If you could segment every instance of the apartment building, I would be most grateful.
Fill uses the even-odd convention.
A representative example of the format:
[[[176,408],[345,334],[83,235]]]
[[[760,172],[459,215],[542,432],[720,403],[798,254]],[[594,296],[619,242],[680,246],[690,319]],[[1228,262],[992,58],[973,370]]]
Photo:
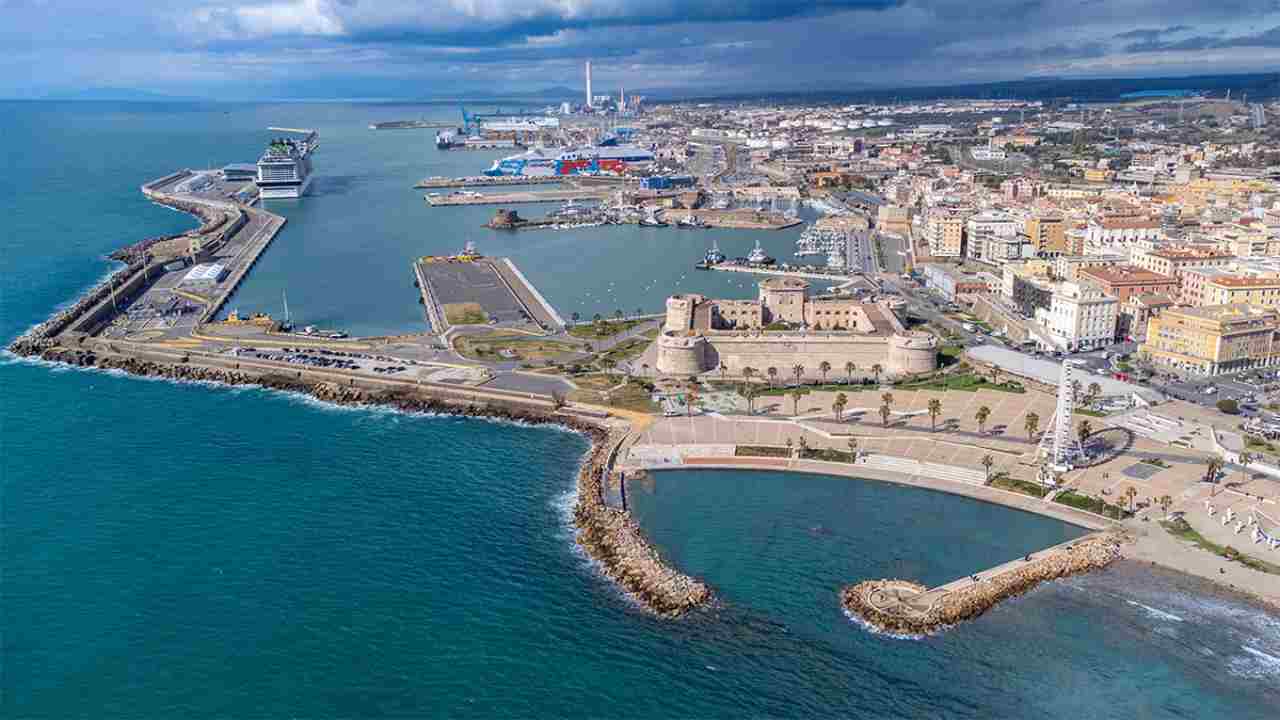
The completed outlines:
[[[1107,346],[1115,342],[1119,303],[1116,298],[1103,292],[1101,288],[1089,282],[1060,282],[1054,284],[1049,307],[1036,309],[1034,319],[1046,329],[1059,349],[1075,351]]]
[[[1170,308],[1149,319],[1146,340],[1137,349],[1140,356],[1156,364],[1201,375],[1216,375],[1259,367],[1276,365],[1278,359],[1277,334],[1280,329],[1280,317],[1274,309],[1253,307],[1245,305],[1220,305],[1195,308]]]
[[[925,232],[931,255],[935,257],[962,257],[965,226],[967,215],[965,211],[953,208],[935,208],[930,210],[926,221]]]
[[[1134,295],[1160,294],[1174,296],[1178,294],[1179,284],[1176,278],[1147,270],[1131,265],[1109,265],[1083,268],[1078,271],[1079,278],[1095,283],[1107,294],[1125,303]]]

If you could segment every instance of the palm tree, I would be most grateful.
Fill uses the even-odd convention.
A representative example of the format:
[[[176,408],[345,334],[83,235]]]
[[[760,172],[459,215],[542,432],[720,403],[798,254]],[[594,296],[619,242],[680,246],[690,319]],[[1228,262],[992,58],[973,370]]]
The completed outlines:
[[[981,463],[985,469],[986,477],[986,481],[990,483],[991,475],[991,469],[994,464],[994,459],[989,453],[982,458]]]
[[[808,443],[806,437],[802,435],[798,442],[798,455],[803,459],[804,454],[808,449]]]
[[[1100,384],[1096,382],[1092,382],[1088,387],[1088,395],[1086,399],[1086,403],[1090,403],[1101,395],[1102,391]]]
[[[789,458],[792,454],[793,440],[788,436],[785,441],[785,445],[787,449]]]
[[[847,406],[848,398],[844,393],[838,393],[833,404],[833,410],[835,414],[836,421],[840,422],[842,418],[843,409]]]
[[[770,379],[770,386],[773,387],[775,383],[776,376],[778,375],[778,368],[772,366],[767,369],[767,373]]]
[[[804,366],[800,364],[795,364],[792,369],[794,375],[796,379],[796,384],[799,385],[801,381],[801,378],[805,372]]]
[[[1159,498],[1159,503],[1164,513],[1166,520],[1169,516],[1170,508],[1171,508],[1173,500],[1170,495],[1164,495]]]
[[[595,313],[593,316],[593,323],[598,324],[604,319],[600,313]]]
[[[1028,435],[1028,439],[1032,440],[1038,429],[1039,421],[1039,416],[1033,412],[1028,412],[1025,418],[1024,427]]]
[[[756,374],[756,369],[749,366],[745,366],[742,370],[742,374],[746,382],[749,384],[752,376]]]
[[[985,423],[990,418],[991,410],[988,406],[982,406],[976,411],[975,418],[979,426],[980,435],[981,434],[985,433]]]
[[[689,390],[686,395],[686,402],[687,416],[691,417],[692,413],[692,409],[697,399],[697,391],[696,387]]]
[[[1071,391],[1073,400],[1081,397],[1080,396],[1081,382],[1077,379],[1073,379],[1070,384]]]
[[[621,322],[625,315],[624,311],[620,309],[615,309],[615,317],[617,321]]]
[[[886,405],[892,405],[894,401],[894,397],[891,392],[886,392],[881,396],[882,402]]]
[[[940,400],[935,398],[929,400],[928,405],[928,413],[931,418],[931,429],[936,432],[936,420],[942,410],[942,406]]]
[[[635,310],[635,316],[638,318],[644,314],[643,308],[639,307],[638,306]]]
[[[847,445],[850,451],[850,462],[856,462],[857,454],[858,442],[856,437],[850,436],[847,441]]]
[[[728,366],[723,362],[720,362],[718,369],[720,373],[722,381]]]
[[[1223,464],[1221,459],[1217,457],[1210,457],[1206,463],[1206,472],[1204,480],[1210,483],[1216,483],[1218,474],[1221,470]]]
[[[744,394],[748,404],[748,414],[754,414],[754,400],[757,394],[757,392],[755,388],[751,386],[746,386]]]
[[[804,394],[798,387],[789,394],[793,402],[793,415],[798,415],[798,403]]]
[[[824,360],[820,363],[819,368],[820,373],[822,378],[822,384],[826,385],[826,374],[830,371],[832,367],[830,363]]]
[[[891,412],[890,405],[886,403],[880,407],[879,412],[882,418],[882,422],[883,426],[887,427],[888,420],[890,416]]]
[[[1134,501],[1138,493],[1138,492],[1134,486],[1128,486],[1124,494],[1125,497],[1128,501],[1130,514],[1134,512]]]
[[[642,375],[647,375],[649,371],[650,367],[646,362],[641,364]]]
[[[1251,462],[1259,459],[1249,452],[1241,452],[1239,456],[1239,462],[1241,474],[1241,480],[1243,481],[1247,479],[1247,465]]]
[[[1087,419],[1080,422],[1077,428],[1078,436],[1082,446],[1088,438],[1093,434],[1093,429],[1090,422]]]
[[[998,385],[999,384],[1000,368],[997,366],[993,365],[990,370],[991,382]]]
[[[846,363],[844,367],[847,377],[849,384],[852,384],[852,376],[857,368],[855,364],[851,361]]]
[[[581,317],[580,313],[575,311],[571,314],[572,324],[575,325],[578,323]]]
[[[879,378],[883,371],[883,367],[878,363],[871,366],[870,370],[875,377],[877,383],[879,383]]]

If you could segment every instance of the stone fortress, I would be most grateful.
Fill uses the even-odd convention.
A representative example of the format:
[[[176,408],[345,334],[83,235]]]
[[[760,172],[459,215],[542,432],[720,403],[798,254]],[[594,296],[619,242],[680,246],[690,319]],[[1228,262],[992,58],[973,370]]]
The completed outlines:
[[[768,367],[777,367],[781,378],[793,377],[794,365],[803,365],[805,377],[819,377],[821,362],[831,363],[830,377],[842,377],[847,362],[855,363],[859,375],[866,375],[874,364],[882,366],[884,375],[901,375],[933,371],[937,366],[938,341],[932,334],[906,330],[888,302],[870,302],[844,297],[809,297],[809,282],[791,277],[772,277],[759,282],[759,300],[716,300],[693,294],[672,296],[668,299],[665,326],[657,342],[656,370],[661,374],[689,376],[722,369],[728,374],[740,375],[747,366],[764,375]],[[798,329],[769,329],[783,324]]]

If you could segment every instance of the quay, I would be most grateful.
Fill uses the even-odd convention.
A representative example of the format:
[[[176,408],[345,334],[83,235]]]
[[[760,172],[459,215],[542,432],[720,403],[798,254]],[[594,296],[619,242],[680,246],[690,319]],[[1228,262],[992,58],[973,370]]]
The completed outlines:
[[[612,193],[607,190],[587,190],[575,188],[566,190],[530,191],[521,191],[505,193],[481,194],[428,195],[425,199],[430,206],[461,206],[522,204],[529,203],[575,201],[598,201],[607,199]]]
[[[710,209],[680,210],[664,211],[664,219],[669,222],[687,221],[694,217],[707,227],[735,229],[776,230],[786,229],[803,224],[803,220],[774,213],[767,213],[751,210],[718,210]]]
[[[437,177],[425,178],[414,185],[414,189],[430,189],[498,186],[519,186],[545,184],[555,184],[565,182],[565,178],[561,176],[474,176],[453,178]]]
[[[713,270],[798,278],[824,281],[846,283],[852,279],[848,275],[827,274],[762,267],[756,267],[725,262],[708,266],[708,269]]]

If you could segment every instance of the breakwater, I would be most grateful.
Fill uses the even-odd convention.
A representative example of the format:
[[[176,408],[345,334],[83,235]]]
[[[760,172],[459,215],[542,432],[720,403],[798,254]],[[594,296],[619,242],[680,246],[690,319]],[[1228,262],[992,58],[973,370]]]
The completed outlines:
[[[932,590],[909,580],[889,579],[865,581],[842,588],[839,600],[846,611],[879,630],[893,634],[920,635],[932,634],[946,627],[978,617],[1002,601],[1025,593],[1042,582],[1102,568],[1120,557],[1121,537],[1115,532],[1090,536],[1041,553],[1036,557],[1004,565],[994,571],[972,576]]]
[[[630,428],[620,424],[611,428],[592,415],[547,407],[542,398],[520,398],[481,392],[458,394],[456,387],[447,390],[418,386],[366,389],[315,378],[319,373],[310,370],[290,371],[212,367],[184,361],[172,362],[152,360],[127,354],[101,353],[82,348],[64,348],[49,340],[39,345],[15,345],[10,348],[15,354],[36,356],[51,362],[125,372],[137,376],[189,382],[209,382],[234,386],[254,385],[273,390],[302,393],[328,403],[352,406],[384,405],[401,411],[502,419],[534,425],[555,424],[585,434],[592,445],[578,472],[574,519],[577,541],[599,565],[603,573],[649,610],[661,616],[676,617],[711,600],[711,589],[703,582],[683,574],[666,564],[630,514],[605,504],[603,491],[610,464],[612,447]]]

